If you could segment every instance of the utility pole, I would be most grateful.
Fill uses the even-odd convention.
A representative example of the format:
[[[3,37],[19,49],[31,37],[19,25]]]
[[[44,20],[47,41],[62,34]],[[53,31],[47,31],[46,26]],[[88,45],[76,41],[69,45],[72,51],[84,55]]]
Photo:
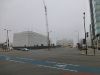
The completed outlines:
[[[83,20],[84,18],[84,28],[85,38],[86,50],[86,56],[87,54],[87,43],[86,36],[87,38],[86,34],[86,30],[85,21],[85,12],[82,14],[84,15]]]
[[[12,30],[5,29],[3,29],[7,31],[7,36],[6,40],[7,46],[7,50],[9,47],[9,31],[10,31]]]
[[[47,12],[47,8],[45,4],[44,0],[43,1],[45,11],[45,15],[46,23],[47,34],[47,38],[48,50],[50,50],[50,42],[49,33],[48,20]]]

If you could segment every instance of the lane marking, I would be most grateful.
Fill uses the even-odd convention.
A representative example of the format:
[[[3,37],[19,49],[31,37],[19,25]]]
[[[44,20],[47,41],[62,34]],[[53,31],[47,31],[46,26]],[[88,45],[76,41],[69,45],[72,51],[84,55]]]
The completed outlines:
[[[68,65],[62,65],[56,64],[55,66],[59,67],[60,68],[64,68]]]
[[[79,67],[81,65],[77,65],[71,64],[61,63],[49,61],[46,62],[53,63],[65,65],[74,66]]]
[[[66,69],[54,67],[41,65],[37,65],[39,66],[42,67],[40,66],[45,67],[52,68],[60,70],[70,71],[73,72],[79,72],[76,70]]]
[[[34,60],[35,59],[26,58],[18,57],[14,57],[20,59],[30,60]]]
[[[21,63],[26,63],[21,61],[10,60],[9,61]]]

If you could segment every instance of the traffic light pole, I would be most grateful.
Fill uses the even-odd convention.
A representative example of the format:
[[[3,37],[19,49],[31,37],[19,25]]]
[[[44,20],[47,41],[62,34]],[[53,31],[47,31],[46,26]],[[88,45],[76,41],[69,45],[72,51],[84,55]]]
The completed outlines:
[[[7,36],[6,40],[7,46],[7,50],[9,47],[9,31],[10,31],[12,30],[3,29],[7,31]]]
[[[87,38],[86,34],[86,30],[85,21],[85,12],[82,14],[84,15],[83,20],[84,18],[84,28],[85,38],[86,50],[86,56],[87,54],[87,43],[86,36]]]

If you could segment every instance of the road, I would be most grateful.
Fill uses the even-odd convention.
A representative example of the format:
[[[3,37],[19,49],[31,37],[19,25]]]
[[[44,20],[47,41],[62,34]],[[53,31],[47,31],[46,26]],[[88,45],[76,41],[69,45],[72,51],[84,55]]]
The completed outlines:
[[[57,49],[52,49],[49,51],[45,49],[44,51],[43,49],[41,50],[22,51],[19,51],[15,50],[8,52],[1,51],[0,54],[0,75],[71,75],[69,74],[76,75],[84,75],[82,74],[89,75],[100,75],[100,66],[99,61],[100,63],[100,57],[99,55],[95,56],[89,56],[81,55],[79,50],[78,50],[75,48],[55,48]]]

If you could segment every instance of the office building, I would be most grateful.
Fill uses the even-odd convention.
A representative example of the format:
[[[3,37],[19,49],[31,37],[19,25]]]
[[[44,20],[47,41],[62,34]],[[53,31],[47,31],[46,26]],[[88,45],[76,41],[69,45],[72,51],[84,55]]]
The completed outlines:
[[[98,41],[96,40],[100,40],[100,0],[89,0],[90,6],[90,12],[91,20],[91,24],[90,28],[91,32],[90,35],[91,33],[91,40],[93,45],[94,42],[94,44]]]

